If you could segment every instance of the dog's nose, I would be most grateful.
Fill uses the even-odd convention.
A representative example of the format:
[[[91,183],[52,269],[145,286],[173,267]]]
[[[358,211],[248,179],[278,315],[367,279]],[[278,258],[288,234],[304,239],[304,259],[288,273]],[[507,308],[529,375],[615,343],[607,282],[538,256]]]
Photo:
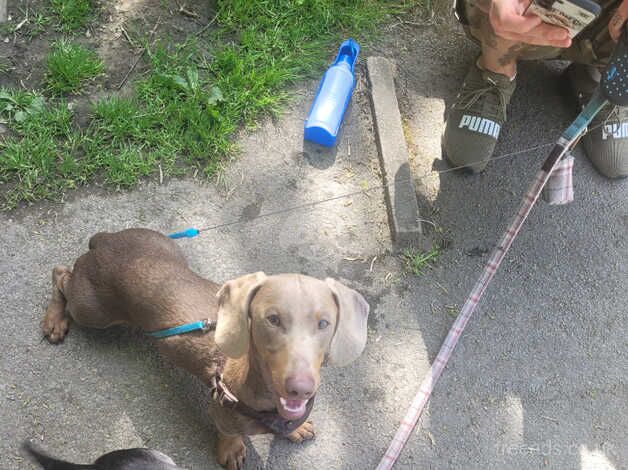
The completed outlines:
[[[286,378],[286,390],[288,394],[290,399],[298,399],[303,400],[308,399],[314,394],[314,390],[315,384],[314,379],[310,376],[297,376],[293,377]]]

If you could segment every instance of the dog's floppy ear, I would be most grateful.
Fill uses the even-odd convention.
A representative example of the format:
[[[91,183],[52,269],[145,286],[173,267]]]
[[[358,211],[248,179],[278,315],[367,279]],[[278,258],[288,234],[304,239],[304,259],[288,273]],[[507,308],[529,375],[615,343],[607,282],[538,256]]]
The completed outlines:
[[[217,295],[219,305],[215,335],[215,342],[220,351],[227,356],[234,358],[240,357],[248,351],[249,341],[249,309],[252,299],[267,277],[262,271],[257,273],[249,274],[227,282],[222,286]]]
[[[332,278],[328,278],[324,280],[331,290],[338,308],[338,316],[335,332],[331,342],[327,358],[327,363],[332,366],[344,366],[352,362],[360,356],[366,344],[367,336],[367,320],[369,312],[369,306],[363,296],[356,291],[345,286]]]

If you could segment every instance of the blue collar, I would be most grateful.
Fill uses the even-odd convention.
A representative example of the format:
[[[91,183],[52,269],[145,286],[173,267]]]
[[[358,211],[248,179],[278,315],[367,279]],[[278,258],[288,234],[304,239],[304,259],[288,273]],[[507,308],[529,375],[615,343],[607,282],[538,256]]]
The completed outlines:
[[[197,331],[201,331],[204,333],[215,330],[216,326],[216,321],[208,319],[204,320],[185,324],[170,328],[150,332],[146,332],[146,334],[155,338],[163,338],[187,333]]]

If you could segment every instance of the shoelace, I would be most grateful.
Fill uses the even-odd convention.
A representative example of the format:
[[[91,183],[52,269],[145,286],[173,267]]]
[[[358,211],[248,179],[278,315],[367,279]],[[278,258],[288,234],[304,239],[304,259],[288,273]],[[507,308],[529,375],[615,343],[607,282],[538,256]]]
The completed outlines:
[[[486,116],[497,120],[501,119],[504,123],[506,120],[506,93],[498,87],[498,86],[495,82],[489,81],[489,85],[481,88],[466,91],[462,91],[455,107],[459,109],[476,111],[482,114],[486,113],[486,109],[471,109],[480,99],[486,95],[489,97],[498,97],[498,103],[488,103],[501,110],[501,116],[496,112],[492,112],[490,116]],[[465,86],[463,84],[463,90]]]
[[[612,124],[620,124],[626,119],[628,119],[628,110],[625,109],[619,106],[614,106],[609,112],[604,121],[603,125]]]

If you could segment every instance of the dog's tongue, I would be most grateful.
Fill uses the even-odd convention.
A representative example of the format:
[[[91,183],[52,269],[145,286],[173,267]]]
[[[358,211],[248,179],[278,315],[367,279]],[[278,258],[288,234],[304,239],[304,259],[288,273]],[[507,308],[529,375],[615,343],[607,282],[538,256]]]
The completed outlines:
[[[281,406],[287,411],[292,414],[298,414],[302,415],[305,411],[307,400],[284,399],[282,396],[280,399]]]

